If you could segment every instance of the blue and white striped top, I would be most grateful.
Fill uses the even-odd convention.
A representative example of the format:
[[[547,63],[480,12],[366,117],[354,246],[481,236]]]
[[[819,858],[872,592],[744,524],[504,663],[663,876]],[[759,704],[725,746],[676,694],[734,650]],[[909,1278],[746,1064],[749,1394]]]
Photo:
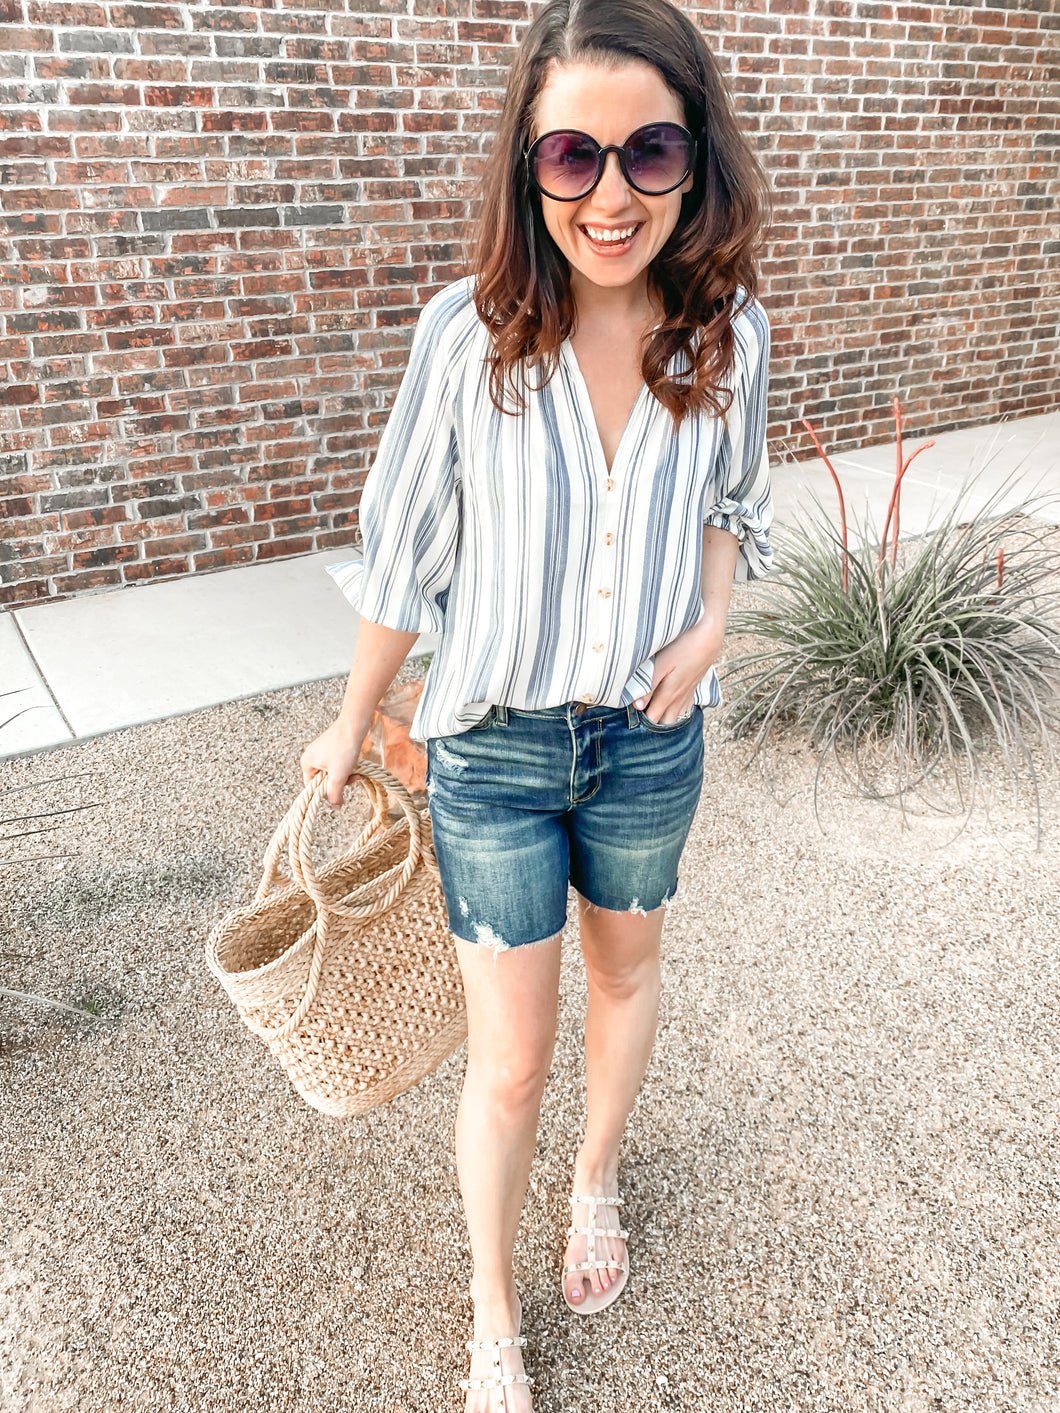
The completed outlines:
[[[724,422],[706,413],[687,416],[676,433],[669,413],[642,384],[608,472],[587,389],[568,338],[552,380],[538,392],[539,370],[530,372],[523,415],[499,412],[488,395],[488,332],[473,304],[471,276],[439,290],[421,309],[408,363],[359,503],[364,558],[327,569],[363,617],[396,630],[441,633],[411,730],[414,740],[459,733],[477,723],[493,703],[534,710],[575,700],[621,707],[651,689],[653,655],[701,617],[702,525],[722,526],[740,539],[736,579],[760,577],[770,568],[771,501],[766,440],[768,322],[762,307],[751,301],[734,320],[735,360],[729,382],[736,396]],[[713,666],[697,687],[696,703],[716,707],[722,698]]]

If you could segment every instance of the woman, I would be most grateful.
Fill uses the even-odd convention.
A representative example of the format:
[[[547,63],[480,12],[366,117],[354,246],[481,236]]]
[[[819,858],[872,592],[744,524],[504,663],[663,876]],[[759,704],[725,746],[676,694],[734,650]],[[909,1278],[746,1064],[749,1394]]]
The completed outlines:
[[[595,1314],[622,1293],[629,1272],[617,1181],[621,1138],[649,1059],[656,1029],[663,919],[703,781],[702,709],[720,702],[714,663],[721,647],[733,579],[768,572],[770,505],[765,443],[767,320],[755,300],[754,255],[766,206],[765,183],[701,36],[669,0],[550,0],[530,25],[512,67],[503,115],[485,174],[473,274],[440,290],[422,307],[407,368],[362,497],[363,570],[339,579],[363,615],[341,715],[301,756],[304,780],[326,769],[330,803],[339,805],[374,708],[420,631],[441,632],[411,734],[426,743],[434,841],[468,1004],[468,1061],[456,1126],[458,1172],[473,1257],[474,1334],[466,1413],[530,1410],[512,1258],[555,1032],[560,953],[569,882],[576,892],[589,995],[585,1027],[587,1122],[573,1168],[572,1217],[561,1288],[572,1311]]]

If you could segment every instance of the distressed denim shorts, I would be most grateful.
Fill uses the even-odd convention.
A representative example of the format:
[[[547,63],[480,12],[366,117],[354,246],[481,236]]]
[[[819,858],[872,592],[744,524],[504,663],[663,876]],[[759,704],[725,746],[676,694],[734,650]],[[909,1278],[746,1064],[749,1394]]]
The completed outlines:
[[[614,708],[571,703],[538,711],[495,706],[469,731],[427,740],[429,803],[435,847],[451,929],[460,938],[501,950],[542,940],[561,932],[566,922],[568,882],[590,903],[605,909],[648,913],[671,899],[676,891],[678,863],[697,807],[703,780],[703,723],[700,705],[677,723],[658,725],[633,706]]]

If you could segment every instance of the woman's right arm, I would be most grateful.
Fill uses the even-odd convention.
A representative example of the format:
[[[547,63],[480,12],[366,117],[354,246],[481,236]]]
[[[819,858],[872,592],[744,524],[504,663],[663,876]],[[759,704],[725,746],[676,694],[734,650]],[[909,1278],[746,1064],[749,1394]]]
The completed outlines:
[[[454,400],[449,381],[450,352],[446,334],[461,292],[449,286],[426,303],[420,311],[406,368],[362,492],[358,516],[365,551],[355,600],[361,616],[354,656],[341,711],[336,721],[304,750],[300,759],[304,784],[322,769],[329,774],[327,798],[336,809],[341,804],[344,787],[356,774],[357,760],[374,711],[400,665],[421,633],[444,631],[446,600],[461,534]]]
[[[382,697],[420,634],[388,628],[361,617],[352,664],[339,716],[326,730],[306,747],[300,758],[303,782],[307,784],[320,770],[328,773],[327,799],[335,809],[341,805],[345,787],[356,775],[355,768],[373,715]]]

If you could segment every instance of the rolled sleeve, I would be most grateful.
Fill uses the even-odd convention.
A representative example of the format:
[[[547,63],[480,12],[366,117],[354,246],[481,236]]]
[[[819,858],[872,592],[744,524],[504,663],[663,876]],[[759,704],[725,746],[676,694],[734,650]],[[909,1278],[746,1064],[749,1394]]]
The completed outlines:
[[[720,527],[735,535],[740,545],[735,576],[739,582],[766,576],[772,568],[772,550],[769,534],[773,516],[769,465],[766,438],[770,333],[767,315],[757,302],[751,302],[743,308],[732,324],[737,343],[733,374],[733,401],[724,421],[716,464],[713,492],[703,524]]]
[[[396,630],[419,633],[441,632],[460,536],[457,439],[444,336],[446,321],[439,295],[424,305],[418,320],[407,365],[363,490],[358,511],[364,560],[332,567],[331,573],[344,593],[365,619]]]

